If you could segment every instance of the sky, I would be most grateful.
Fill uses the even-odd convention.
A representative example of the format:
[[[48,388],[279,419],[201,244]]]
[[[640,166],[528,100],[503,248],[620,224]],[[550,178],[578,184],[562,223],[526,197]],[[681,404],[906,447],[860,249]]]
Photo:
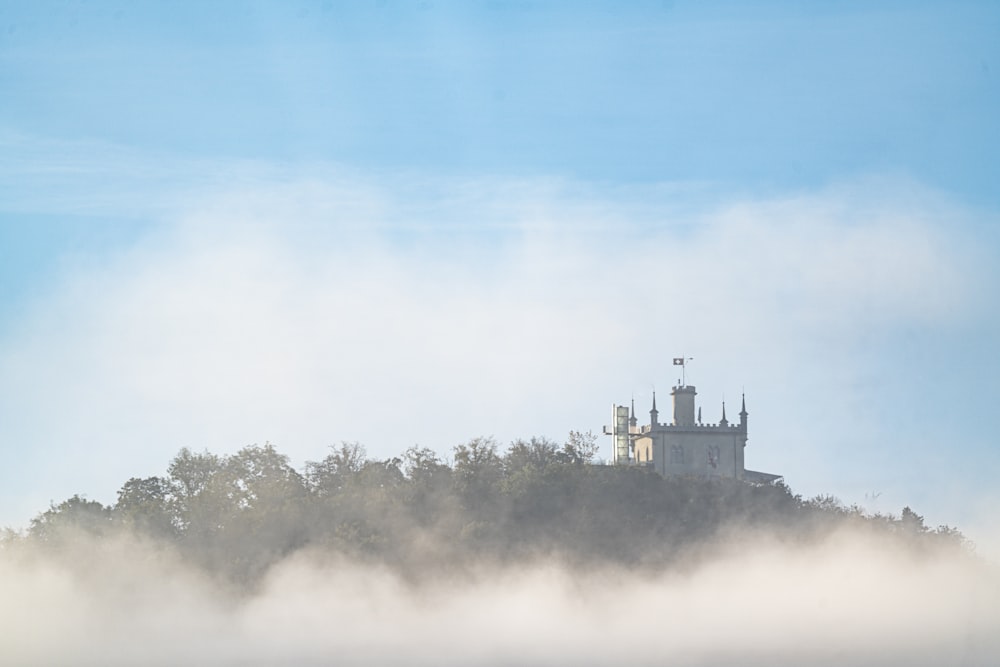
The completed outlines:
[[[987,2],[444,2],[440,1],[139,3],[0,1],[0,524],[21,527],[43,509],[76,493],[110,504],[126,479],[162,474],[180,447],[224,453],[271,441],[299,467],[342,441],[359,441],[375,459],[396,456],[414,443],[447,453],[475,436],[564,438],[569,430],[601,432],[614,404],[634,400],[643,420],[655,390],[662,415],[678,378],[670,360],[683,355],[707,422],[737,411],[743,393],[750,413],[747,468],[778,473],[804,497],[827,493],[880,513],[911,506],[931,523],[958,526],[986,552],[1000,554],[1000,449],[994,423],[1000,390],[1000,188],[1000,6]]]

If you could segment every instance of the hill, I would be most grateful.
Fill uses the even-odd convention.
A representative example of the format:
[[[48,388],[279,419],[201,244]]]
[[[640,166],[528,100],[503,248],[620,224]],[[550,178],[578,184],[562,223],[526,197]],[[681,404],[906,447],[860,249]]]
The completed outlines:
[[[165,476],[126,480],[113,507],[76,496],[54,505],[34,518],[25,536],[7,532],[6,545],[21,543],[52,551],[62,549],[79,534],[100,538],[128,534],[176,549],[182,559],[239,587],[252,588],[273,565],[299,550],[311,550],[386,566],[407,577],[425,577],[493,564],[508,564],[547,558],[578,567],[616,566],[657,572],[740,535],[763,535],[780,542],[815,543],[848,526],[920,553],[967,550],[969,546],[958,530],[945,526],[929,529],[918,514],[905,507],[899,516],[869,513],[828,496],[804,499],[782,483],[758,485],[732,480],[665,478],[644,468],[594,464],[595,436],[573,432],[562,446],[542,438],[514,441],[503,452],[493,439],[478,438],[454,448],[450,464],[428,449],[412,447],[399,457],[383,460],[368,459],[362,446],[345,442],[300,472],[271,444],[249,446],[228,457],[182,449],[170,463]]]

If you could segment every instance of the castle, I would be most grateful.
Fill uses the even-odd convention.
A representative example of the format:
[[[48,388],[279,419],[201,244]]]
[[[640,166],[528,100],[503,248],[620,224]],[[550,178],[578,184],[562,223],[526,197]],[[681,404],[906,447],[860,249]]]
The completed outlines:
[[[744,467],[744,451],[747,441],[747,410],[744,396],[737,425],[727,421],[724,401],[721,420],[716,424],[702,424],[700,408],[696,416],[695,404],[696,388],[682,382],[672,388],[673,406],[673,419],[671,423],[660,423],[654,391],[649,425],[638,425],[633,399],[631,407],[617,405],[613,406],[613,425],[604,429],[613,439],[612,462],[619,465],[647,465],[665,477],[676,476],[689,476],[703,478],[733,478],[755,483],[769,483],[779,479],[781,475],[748,470]]]

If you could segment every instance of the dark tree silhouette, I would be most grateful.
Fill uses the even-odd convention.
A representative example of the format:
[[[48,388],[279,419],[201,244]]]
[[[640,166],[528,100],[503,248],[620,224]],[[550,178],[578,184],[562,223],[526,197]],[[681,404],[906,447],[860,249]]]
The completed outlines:
[[[36,516],[24,540],[59,546],[67,535],[82,533],[100,538],[125,531],[168,543],[191,561],[238,584],[252,586],[269,567],[296,550],[308,547],[381,563],[414,576],[429,576],[491,561],[507,562],[544,556],[562,559],[580,566],[614,564],[627,567],[663,568],[726,531],[756,532],[787,540],[816,540],[849,523],[927,553],[937,549],[960,549],[967,544],[958,530],[945,526],[928,530],[922,517],[906,506],[899,517],[867,513],[855,506],[847,507],[830,495],[804,500],[782,483],[757,485],[729,479],[663,478],[648,468],[589,464],[595,453],[593,434],[573,432],[562,446],[542,437],[513,441],[502,454],[493,438],[476,438],[453,448],[453,465],[448,465],[430,448],[413,446],[397,458],[370,460],[359,443],[341,443],[319,462],[308,462],[302,475],[270,444],[249,446],[228,457],[182,449],[168,466],[166,477],[132,478],[124,483],[112,509],[76,495]]]

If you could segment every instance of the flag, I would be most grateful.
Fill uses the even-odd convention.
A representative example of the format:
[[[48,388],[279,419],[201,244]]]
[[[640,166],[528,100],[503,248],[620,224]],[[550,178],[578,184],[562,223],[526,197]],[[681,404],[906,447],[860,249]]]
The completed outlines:
[[[681,366],[685,365],[685,361],[684,358],[673,358],[673,365],[681,365]]]

